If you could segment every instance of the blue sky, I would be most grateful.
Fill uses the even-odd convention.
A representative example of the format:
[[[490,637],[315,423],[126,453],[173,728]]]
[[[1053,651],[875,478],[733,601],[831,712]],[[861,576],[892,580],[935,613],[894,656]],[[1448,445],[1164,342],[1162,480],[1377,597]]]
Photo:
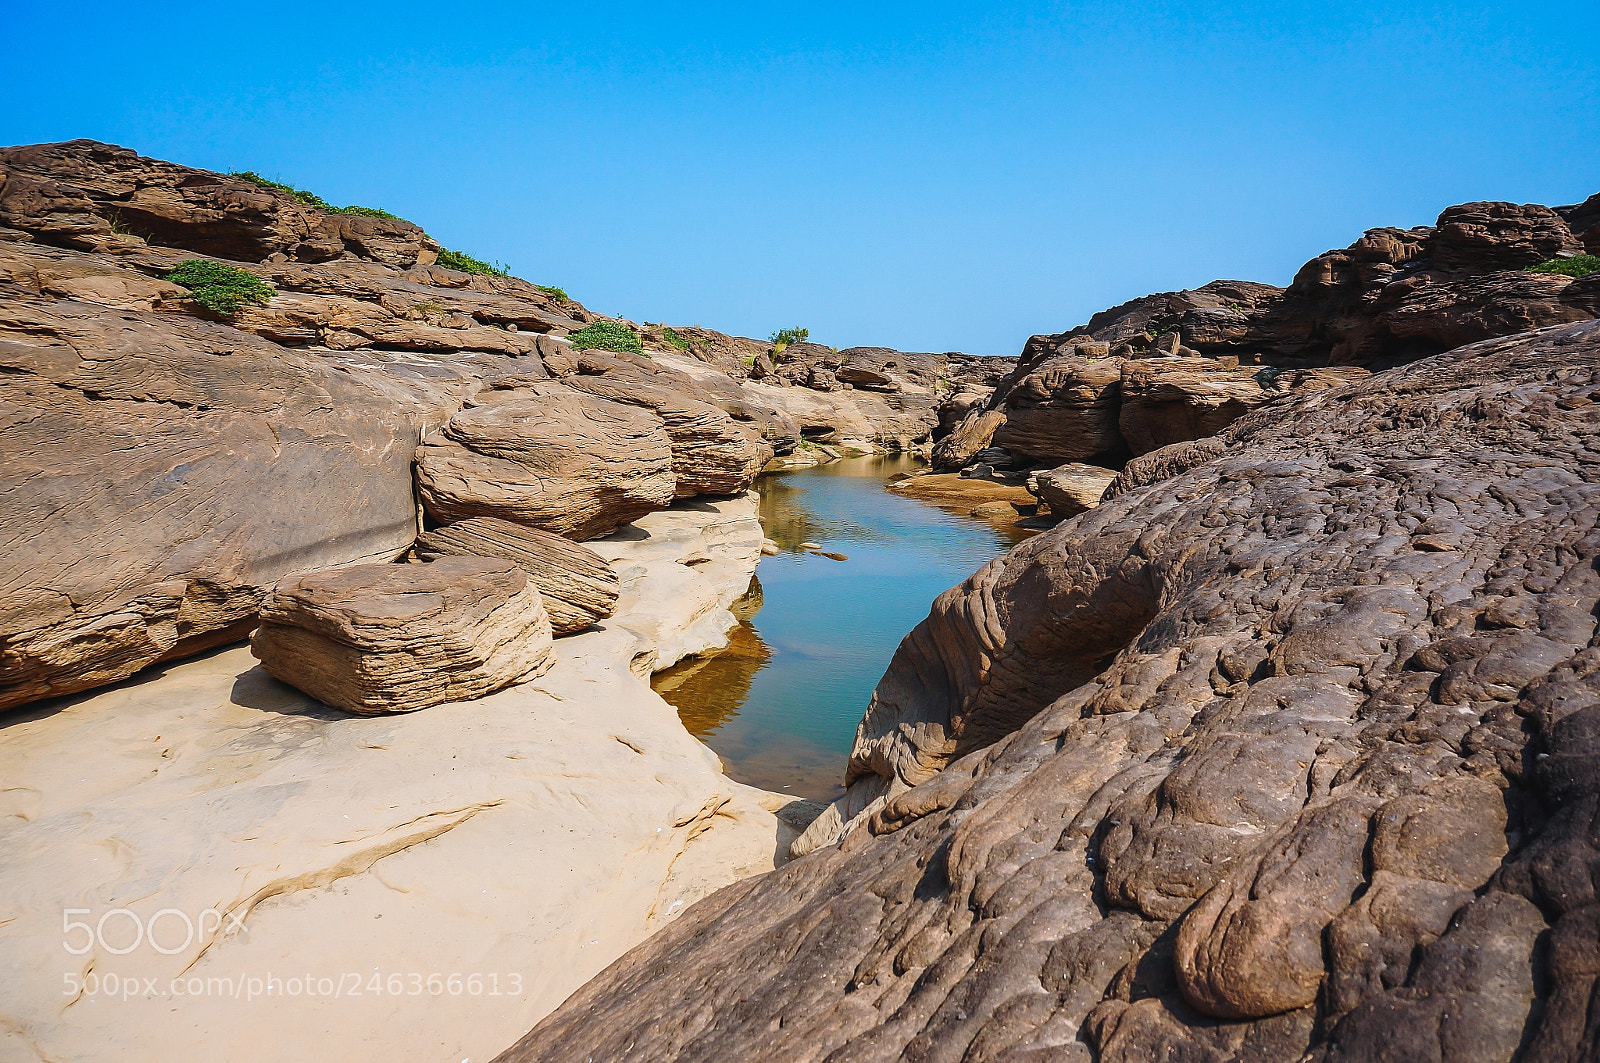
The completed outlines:
[[[448,246],[509,263],[521,277],[563,287],[596,311],[755,335],[802,324],[822,343],[1013,355],[1030,333],[1061,331],[1126,298],[1230,277],[1286,284],[1303,261],[1381,224],[1429,224],[1444,205],[1479,198],[1564,204],[1600,190],[1600,22],[1592,0],[1532,4],[1338,3],[873,4],[500,6],[468,3],[305,6],[1,3],[0,143],[96,138],[202,168],[258,171],[338,202],[380,206],[416,221]]]

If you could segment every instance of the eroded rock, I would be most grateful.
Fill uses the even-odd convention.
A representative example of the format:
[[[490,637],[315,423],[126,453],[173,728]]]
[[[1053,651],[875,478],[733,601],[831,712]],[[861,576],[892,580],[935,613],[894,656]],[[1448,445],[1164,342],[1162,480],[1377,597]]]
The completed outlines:
[[[503,558],[519,564],[539,592],[555,635],[567,635],[612,615],[619,592],[618,576],[606,561],[591,550],[560,535],[490,517],[478,517],[420,534],[415,550],[420,559],[431,561],[457,555]]]
[[[277,585],[262,604],[259,628],[252,634],[251,651],[268,673],[327,704],[358,713],[408,712],[444,702],[474,699],[543,672],[554,662],[550,622],[535,586],[513,561],[454,555],[426,565],[357,565],[292,578]]]
[[[416,450],[416,482],[423,506],[434,519],[445,524],[477,516],[498,517],[578,539],[593,538],[673,501],[676,484],[670,443],[661,419],[648,412],[554,386],[541,394],[512,398],[460,411]]]
[[[1023,544],[942,597],[897,652],[857,733],[846,798],[813,824],[809,856],[708,899],[583,989],[502,1058],[520,1060],[898,1059],[1486,1059],[1582,1057],[1596,976],[1600,701],[1595,612],[1600,602],[1600,362],[1600,322],[1485,343],[1255,411],[1212,438],[1138,458],[1101,506]]]

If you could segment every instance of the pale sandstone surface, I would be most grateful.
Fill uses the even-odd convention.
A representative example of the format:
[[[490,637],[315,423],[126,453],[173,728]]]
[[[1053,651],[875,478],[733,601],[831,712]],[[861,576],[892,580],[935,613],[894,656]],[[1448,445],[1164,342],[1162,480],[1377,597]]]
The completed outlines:
[[[693,632],[672,630],[669,617],[632,615],[630,604],[688,590],[701,605],[737,596],[748,582],[761,539],[750,495],[702,506],[688,502],[594,544],[626,575],[618,615],[556,643],[556,665],[535,682],[402,716],[354,717],[325,708],[265,675],[238,645],[95,694],[12,713],[0,746],[0,968],[12,973],[0,1011],[0,1059],[239,1060],[342,1058],[431,1061],[489,1058],[587,979],[701,895],[772,866],[793,835],[771,813],[784,799],[734,783],[629,665],[656,652],[636,631],[675,641],[666,656],[704,650],[716,627],[693,609]],[[210,909],[242,918],[246,931],[206,938],[167,957],[144,944],[123,956],[98,947],[78,957],[63,949],[63,909],[88,907],[90,923],[121,906],[146,919],[169,907],[194,919]],[[266,978],[344,978],[343,997],[169,996],[171,978]],[[350,995],[351,979],[403,973],[407,993],[411,974],[483,974],[483,994]],[[129,1000],[65,996],[63,975],[138,977],[139,992]],[[170,949],[184,937],[180,918],[159,920],[159,942]],[[120,915],[105,924],[113,949],[133,924]],[[503,995],[487,996],[492,973]]]

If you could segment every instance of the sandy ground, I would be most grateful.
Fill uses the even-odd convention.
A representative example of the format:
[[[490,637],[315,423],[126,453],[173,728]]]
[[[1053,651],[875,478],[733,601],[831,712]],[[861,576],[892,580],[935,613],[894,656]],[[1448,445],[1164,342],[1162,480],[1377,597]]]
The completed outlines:
[[[542,678],[485,698],[392,717],[355,718],[328,709],[263,674],[240,645],[138,677],[115,688],[10,714],[0,731],[0,1060],[486,1060],[510,1044],[573,990],[696,898],[740,877],[773,867],[792,835],[772,814],[784,799],[734,783],[639,676],[723,640],[762,540],[753,496],[715,504],[691,503],[644,519],[599,546],[624,577],[619,614],[601,628],[557,641],[558,664]]]

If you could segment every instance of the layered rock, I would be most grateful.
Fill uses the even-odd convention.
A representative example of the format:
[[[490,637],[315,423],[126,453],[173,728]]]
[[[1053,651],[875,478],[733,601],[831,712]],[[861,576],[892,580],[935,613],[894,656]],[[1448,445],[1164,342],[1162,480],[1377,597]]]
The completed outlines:
[[[849,833],[775,873],[724,890],[608,970],[504,1056],[503,1060],[904,1059],[1422,1059],[1579,1058],[1589,1040],[1596,877],[1595,616],[1600,597],[1600,324],[1589,323],[1478,345],[1244,416],[1219,437],[1137,458],[1146,481],[1018,547],[936,601],[929,618],[903,642],[862,723],[850,764]]]
[[[1098,505],[1106,489],[1118,474],[1112,470],[1080,463],[1070,463],[1065,465],[1038,473],[1030,479],[1029,488],[1050,510],[1053,515],[1064,518],[1075,515]]]
[[[478,516],[498,517],[578,539],[593,538],[672,501],[676,486],[670,443],[660,419],[648,412],[553,386],[542,394],[516,397],[460,411],[416,449],[416,485],[424,509],[435,520],[446,524]]]
[[[6,868],[6,918],[0,922],[0,969],[50,975],[13,982],[5,997],[0,1058],[99,1059],[112,1044],[121,1063],[220,1058],[246,1063],[338,1055],[409,1062],[490,1058],[621,953],[722,885],[771,867],[794,833],[772,815],[789,800],[736,784],[633,669],[658,651],[641,633],[660,636],[663,654],[704,651],[710,645],[668,624],[673,595],[736,595],[751,578],[757,544],[737,569],[728,528],[750,528],[759,545],[756,499],[684,501],[595,546],[629,574],[629,598],[658,605],[654,616],[636,616],[625,603],[608,622],[555,642],[556,663],[536,679],[466,702],[446,702],[415,713],[360,716],[330,709],[266,674],[243,645],[173,664],[137,681],[9,717],[0,746],[0,866]],[[111,909],[104,937],[77,956],[62,950],[62,909],[94,926]],[[154,941],[126,952],[128,915],[154,930]],[[724,637],[705,615],[685,608],[701,638]],[[110,973],[139,992],[127,999],[98,985]],[[92,987],[64,1007],[64,977]],[[433,972],[441,992],[418,1007]],[[350,964],[365,956],[357,994]]]
[[[581,630],[613,614],[619,591],[618,576],[597,553],[560,535],[490,517],[479,516],[420,534],[414,552],[425,562],[456,555],[500,558],[513,561],[525,572],[540,595],[554,635],[561,636]]]
[[[399,555],[415,536],[416,517],[409,467],[420,424],[446,419],[491,363],[462,358],[431,364],[423,377],[414,358],[365,357],[356,365],[335,353],[295,352],[223,325],[181,314],[118,309],[6,287],[0,294],[0,360],[7,372],[0,394],[8,472],[0,498],[0,708],[120,680],[149,664],[244,636],[265,591],[291,572]],[[131,289],[106,284],[93,293],[120,301]]]
[[[536,587],[517,563],[496,558],[452,556],[427,565],[358,565],[294,577],[278,584],[260,607],[260,625],[251,637],[251,651],[268,673],[332,706],[363,714],[412,711],[445,702],[471,700],[542,673],[553,663],[551,625]]]
[[[1103,345],[1084,354],[1081,347],[1068,356],[1051,359],[1020,378],[1005,395],[1005,422],[993,432],[992,444],[1037,461],[1053,464],[1084,461],[1103,454],[1115,458],[1121,448],[1118,421],[1123,360],[1106,357],[1107,349]]]

